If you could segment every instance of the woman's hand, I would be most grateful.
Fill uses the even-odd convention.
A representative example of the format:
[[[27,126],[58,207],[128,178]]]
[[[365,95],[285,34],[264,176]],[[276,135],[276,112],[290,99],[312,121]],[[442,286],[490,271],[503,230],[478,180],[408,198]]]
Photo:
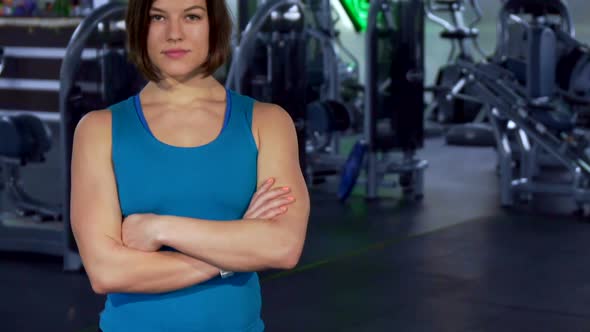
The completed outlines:
[[[242,219],[272,219],[283,214],[288,210],[286,206],[295,202],[294,197],[286,196],[290,192],[290,188],[282,187],[270,190],[275,180],[271,178],[262,184],[252,198],[248,209]]]
[[[149,252],[154,252],[160,249],[162,245],[158,242],[158,216],[154,214],[132,214],[125,218],[122,225],[122,236],[123,244],[127,247],[138,250]]]

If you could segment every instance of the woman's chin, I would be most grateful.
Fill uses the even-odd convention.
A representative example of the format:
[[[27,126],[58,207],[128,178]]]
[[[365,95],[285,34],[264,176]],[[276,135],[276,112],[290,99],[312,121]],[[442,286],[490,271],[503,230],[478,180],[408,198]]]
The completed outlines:
[[[198,77],[197,70],[188,70],[184,69],[186,70],[168,70],[162,71],[164,78],[168,78],[177,81],[181,82],[189,80],[195,78],[197,75]]]

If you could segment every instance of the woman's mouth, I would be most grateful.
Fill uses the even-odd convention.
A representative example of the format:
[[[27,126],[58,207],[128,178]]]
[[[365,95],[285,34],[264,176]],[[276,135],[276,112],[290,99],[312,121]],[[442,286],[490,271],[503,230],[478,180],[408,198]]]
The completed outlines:
[[[181,58],[189,52],[188,50],[177,49],[173,49],[171,50],[167,50],[163,52],[166,56],[170,58],[175,59]]]

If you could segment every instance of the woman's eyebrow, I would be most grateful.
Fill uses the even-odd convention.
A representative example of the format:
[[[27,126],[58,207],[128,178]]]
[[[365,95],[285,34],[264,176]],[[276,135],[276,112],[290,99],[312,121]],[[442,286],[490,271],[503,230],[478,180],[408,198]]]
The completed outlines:
[[[202,6],[198,5],[194,5],[196,6],[192,6],[184,10],[184,12],[186,12],[190,11],[194,9],[200,9],[206,12],[206,8]],[[151,10],[152,11],[160,12],[165,13],[165,10],[156,7],[152,7]]]
[[[198,5],[194,5],[196,6],[192,6],[184,10],[186,12],[190,11],[194,9],[200,9],[206,12],[207,11],[205,7]]]

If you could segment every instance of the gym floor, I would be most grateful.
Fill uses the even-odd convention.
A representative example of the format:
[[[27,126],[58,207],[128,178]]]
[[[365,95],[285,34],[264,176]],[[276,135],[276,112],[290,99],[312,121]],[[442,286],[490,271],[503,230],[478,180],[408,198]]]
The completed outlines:
[[[590,224],[572,215],[574,205],[552,197],[541,197],[530,205],[507,211],[499,207],[495,152],[491,149],[450,147],[438,138],[428,140],[421,156],[429,161],[424,200],[420,202],[405,202],[395,193],[376,202],[368,202],[356,195],[345,205],[338,202],[333,192],[334,184],[329,183],[312,190],[312,214],[304,254],[298,267],[288,272],[269,271],[261,273],[263,300],[263,316],[270,331],[587,331],[590,324],[590,266],[585,243],[590,236]],[[4,299],[0,304],[1,331],[94,331],[105,297],[93,294],[85,273],[62,273],[61,260],[40,255],[1,253],[0,293]]]

